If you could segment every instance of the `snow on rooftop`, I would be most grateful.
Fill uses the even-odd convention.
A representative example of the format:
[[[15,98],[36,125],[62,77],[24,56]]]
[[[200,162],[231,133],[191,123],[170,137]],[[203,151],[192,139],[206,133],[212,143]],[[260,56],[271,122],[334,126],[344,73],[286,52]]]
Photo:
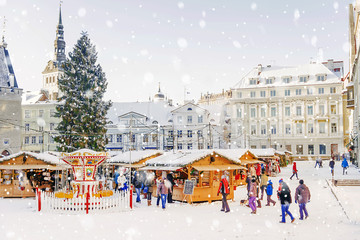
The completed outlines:
[[[271,148],[266,148],[268,149],[250,149],[248,150],[256,156],[260,158],[263,157],[271,157],[275,155],[275,149]]]
[[[235,86],[235,88],[250,88],[274,86],[302,85],[315,84],[337,83],[341,83],[341,79],[338,77],[325,66],[319,63],[313,63],[309,64],[300,65],[295,67],[283,67],[279,66],[261,67],[261,71],[259,71],[260,66],[254,68],[238,82]],[[260,80],[259,84],[254,85],[250,85],[249,79],[256,78]],[[299,76],[307,76],[309,77],[306,83],[300,82],[298,79]],[[326,75],[326,80],[322,81],[317,81],[316,75]],[[292,78],[290,83],[285,83],[282,81],[282,77],[290,77]],[[272,84],[266,84],[265,79],[269,78],[275,78]]]
[[[26,152],[22,151],[5,157],[4,158],[0,158],[0,162],[4,162],[5,161],[10,160],[19,156],[23,154],[30,156],[36,159],[44,161],[46,163],[56,165],[65,165],[64,163],[59,157],[52,154],[46,152],[44,153],[40,153]]]
[[[148,157],[150,157],[157,154],[162,154],[163,152],[164,151],[156,150],[146,150],[144,151],[133,151],[121,152],[115,155],[109,159],[108,158],[107,163],[125,163],[129,164],[129,163],[133,164],[138,162]]]
[[[196,150],[192,151],[179,151],[174,153],[172,152],[167,152],[162,155],[149,160],[146,163],[147,166],[185,166],[192,163],[197,161],[213,153],[213,150]]]

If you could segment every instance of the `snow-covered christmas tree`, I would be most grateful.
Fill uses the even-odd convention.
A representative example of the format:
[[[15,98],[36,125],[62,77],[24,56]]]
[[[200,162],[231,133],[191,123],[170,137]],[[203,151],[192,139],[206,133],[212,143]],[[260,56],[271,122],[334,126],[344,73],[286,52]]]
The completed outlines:
[[[62,119],[57,128],[59,135],[55,137],[55,141],[59,143],[58,151],[69,152],[83,148],[88,148],[97,151],[103,151],[106,144],[106,130],[105,126],[107,122],[106,115],[112,103],[103,101],[103,97],[107,87],[107,83],[105,75],[100,65],[96,64],[97,58],[97,53],[95,47],[91,42],[86,32],[83,32],[63,66],[64,72],[63,76],[59,80],[59,88],[62,95],[58,100],[62,103],[57,106],[56,115]]]

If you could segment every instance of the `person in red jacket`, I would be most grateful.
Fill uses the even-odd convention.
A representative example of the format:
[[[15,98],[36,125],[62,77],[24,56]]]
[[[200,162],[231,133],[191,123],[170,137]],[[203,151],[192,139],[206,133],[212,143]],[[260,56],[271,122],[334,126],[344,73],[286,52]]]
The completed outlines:
[[[220,192],[222,195],[222,206],[221,211],[225,211],[225,213],[230,212],[229,205],[228,205],[226,197],[230,192],[229,184],[227,178],[227,172],[225,171],[221,178],[221,180],[217,194],[218,196]]]
[[[290,178],[292,181],[292,176],[293,178],[296,174],[297,179],[299,179],[298,176],[297,172],[298,172],[296,165],[296,162],[294,162],[293,165],[293,174]]]
[[[261,180],[260,175],[261,177],[261,167],[259,163],[256,165],[256,173],[258,181],[260,182]]]

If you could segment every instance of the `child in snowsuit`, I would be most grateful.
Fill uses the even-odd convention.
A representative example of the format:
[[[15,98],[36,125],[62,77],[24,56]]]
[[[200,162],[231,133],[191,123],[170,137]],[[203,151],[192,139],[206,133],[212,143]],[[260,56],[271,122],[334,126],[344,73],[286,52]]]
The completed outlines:
[[[311,195],[310,194],[309,188],[305,185],[303,180],[300,180],[299,183],[300,185],[296,188],[295,195],[295,203],[298,203],[299,205],[300,216],[300,220],[303,220],[304,218],[304,213],[305,215],[305,220],[308,216],[308,213],[306,207],[306,202],[307,204],[310,200]]]
[[[273,200],[271,198],[273,194],[273,187],[272,182],[273,181],[269,180],[266,188],[267,198],[267,202],[266,206],[270,206],[270,202],[271,204],[272,202],[275,207],[276,202]]]

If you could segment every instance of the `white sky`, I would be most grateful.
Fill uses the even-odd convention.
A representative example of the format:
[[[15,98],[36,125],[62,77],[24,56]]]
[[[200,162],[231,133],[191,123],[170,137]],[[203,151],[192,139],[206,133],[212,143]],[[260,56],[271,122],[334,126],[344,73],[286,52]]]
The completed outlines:
[[[173,1],[165,0],[142,1],[136,0],[113,1],[109,0],[96,1],[82,0],[73,1],[65,0],[62,7],[63,22],[68,53],[83,31],[87,31],[98,51],[98,60],[107,76],[108,84],[106,98],[115,101],[144,101],[156,93],[159,81],[164,93],[177,102],[183,100],[185,87],[189,93],[186,98],[198,99],[201,93],[216,92],[232,87],[253,67],[260,63],[264,65],[297,65],[306,63],[320,55],[321,60],[333,59],[344,61],[345,71],[348,71],[348,5],[352,1],[294,1],[278,0],[274,1],[196,0]],[[58,1],[40,0],[33,1],[19,0],[0,0],[0,16],[7,16],[6,39],[19,86],[25,90],[39,90],[42,86],[41,73],[44,69],[48,60],[53,59],[53,46],[58,18]]]

